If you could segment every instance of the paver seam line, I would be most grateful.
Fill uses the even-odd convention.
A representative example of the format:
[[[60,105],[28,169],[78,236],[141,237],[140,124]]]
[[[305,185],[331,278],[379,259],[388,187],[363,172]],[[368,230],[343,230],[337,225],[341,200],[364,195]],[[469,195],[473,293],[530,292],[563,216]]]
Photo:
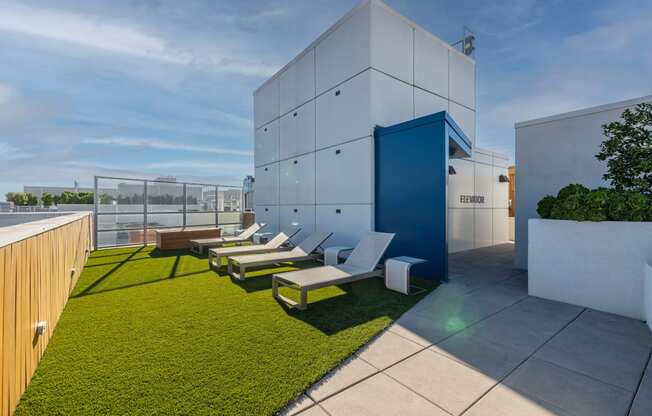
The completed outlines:
[[[617,385],[607,381],[602,380],[588,374],[572,369],[540,357],[531,357],[541,361],[542,361],[554,366],[576,374],[580,375],[609,386],[631,393],[635,393],[636,392],[622,386]]]
[[[435,344],[430,344],[430,345],[419,350],[412,354],[411,354],[380,371],[382,373],[406,388],[413,393],[421,397],[430,403],[434,405],[446,413],[454,416],[456,416],[420,393],[414,390],[409,386],[403,383],[386,372],[387,370],[428,349]],[[437,342],[442,342],[451,337],[501,312],[506,309],[527,299],[529,296],[523,298],[477,321],[465,328]],[[361,380],[342,390],[343,391],[348,389],[363,380]],[[441,354],[437,354],[449,359],[451,359]],[[467,407],[462,413],[468,409]],[[438,352],[430,350],[435,353]],[[468,365],[467,368],[471,368]],[[409,340],[407,341],[414,342]]]
[[[351,357],[355,356],[356,358],[361,360],[373,367],[376,371],[369,375],[337,391],[318,400],[307,392],[308,390],[316,384],[323,380],[326,376],[311,385],[304,393],[317,405],[355,386],[380,373],[384,374],[398,382],[409,390],[425,399],[436,406],[441,409],[440,406],[432,402],[407,386],[387,374],[384,371],[396,365],[429,348],[436,344],[432,343],[424,347],[407,338],[400,335],[386,328],[366,344],[353,353]],[[389,366],[382,370],[378,369],[372,364],[365,360],[357,354],[361,349],[370,344],[386,332],[391,332],[401,338],[421,347],[420,349]],[[481,319],[473,323],[467,327],[448,336],[437,342],[440,343],[461,332],[501,312],[510,307],[522,302],[531,296],[526,296]],[[478,290],[485,289],[490,286],[497,284],[499,282],[495,282],[490,284],[476,288],[471,291],[464,294],[464,296]],[[442,410],[449,414],[451,414],[443,408]],[[326,411],[326,413],[331,414]]]
[[[627,410],[627,415],[630,416],[633,406],[635,400],[638,395],[644,378],[647,370],[650,364],[650,362],[652,355],[652,351],[651,349],[649,355],[648,353],[648,358],[645,365],[643,370],[639,379],[639,381]]]
[[[578,314],[565,325],[556,332],[547,340],[534,350],[530,355],[526,357],[516,366],[504,376],[493,386],[469,405],[466,409],[459,414],[462,416],[467,413],[469,409],[470,409],[494,389],[519,368],[526,362],[530,360],[537,352],[564,330],[579,318],[586,310],[584,307]],[[510,389],[518,391],[521,393],[526,394],[523,392],[518,390],[517,388],[509,387]],[[538,401],[542,399],[537,398]]]
[[[333,416],[332,415],[331,413],[327,411],[327,409],[323,407],[320,403],[315,403],[315,406],[319,407],[323,412],[329,416]],[[300,416],[299,414],[298,416]]]
[[[443,338],[435,343],[430,343],[426,348],[436,345],[445,341],[454,336],[491,317],[531,297],[532,296],[526,295],[526,296],[490,314],[485,317],[478,320],[472,323],[466,327]],[[392,332],[394,334],[409,341],[414,343],[415,342],[405,337],[388,329],[386,331]],[[423,315],[419,315],[419,314],[415,312],[419,317],[424,318],[430,318]],[[410,356],[405,358],[409,358]],[[400,362],[404,360],[398,361]]]

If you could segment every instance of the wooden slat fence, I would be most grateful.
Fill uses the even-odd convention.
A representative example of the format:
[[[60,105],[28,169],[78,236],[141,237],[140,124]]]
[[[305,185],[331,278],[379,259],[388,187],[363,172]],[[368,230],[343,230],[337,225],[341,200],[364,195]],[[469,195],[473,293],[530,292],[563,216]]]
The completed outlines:
[[[90,213],[78,213],[0,229],[0,406],[0,416],[12,415],[36,368],[52,335],[57,323],[92,248],[92,217]],[[47,322],[47,327],[42,335],[37,335],[36,324],[41,321]]]

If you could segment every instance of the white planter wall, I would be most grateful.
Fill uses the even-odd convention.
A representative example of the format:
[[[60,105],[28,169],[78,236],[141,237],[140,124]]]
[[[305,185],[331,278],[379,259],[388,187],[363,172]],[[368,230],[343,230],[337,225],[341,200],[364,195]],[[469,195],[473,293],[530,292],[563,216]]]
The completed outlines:
[[[270,80],[255,92],[256,162],[256,182],[255,205],[268,209],[261,215],[275,217],[279,229],[290,228],[297,223],[308,223],[306,228],[335,232],[328,244],[354,244],[364,231],[373,230],[374,147],[373,130],[376,125],[386,126],[444,110],[450,113],[471,141],[475,142],[475,62],[378,1],[371,0],[356,7]],[[494,207],[506,207],[507,201],[495,203],[496,174],[503,164],[494,164],[494,153],[487,152],[481,166],[466,160],[467,168],[460,166],[458,175],[450,178],[450,187],[470,196],[482,191],[486,204],[456,205],[453,200],[459,197],[456,191],[450,191],[449,234],[451,252],[504,242],[507,231],[494,233],[494,229],[503,226],[503,210],[494,212]]]
[[[644,304],[645,276],[647,264],[652,263],[652,223],[636,222],[583,222],[535,219],[530,219],[528,224],[529,232],[528,250],[529,294],[535,296],[583,306],[636,319],[646,319]]]

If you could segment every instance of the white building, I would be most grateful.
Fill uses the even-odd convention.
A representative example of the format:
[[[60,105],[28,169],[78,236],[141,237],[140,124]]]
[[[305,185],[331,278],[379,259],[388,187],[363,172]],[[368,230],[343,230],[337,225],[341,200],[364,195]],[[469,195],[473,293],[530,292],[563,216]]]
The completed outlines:
[[[652,95],[640,98],[618,102],[538,119],[516,123],[516,170],[517,174],[516,197],[516,267],[527,269],[528,231],[528,219],[539,217],[536,211],[539,200],[547,195],[556,195],[561,188],[571,183],[578,183],[591,188],[610,185],[601,179],[606,170],[606,164],[596,159],[595,155],[599,152],[601,143],[605,140],[601,125],[620,119],[623,111],[643,102],[652,102]]]
[[[328,244],[354,244],[363,232],[374,229],[374,127],[391,125],[441,111],[448,111],[474,145],[476,132],[476,97],[474,61],[377,0],[362,1],[254,93],[255,125],[255,209],[258,220],[268,223],[267,230],[273,232],[291,226],[301,226],[303,236],[317,229],[335,232]],[[457,174],[450,178],[448,239],[450,250],[455,251],[507,242],[508,184],[499,182],[498,177],[507,174],[508,159],[504,156],[476,149],[473,160],[456,160],[453,165]],[[410,208],[405,206],[405,215],[410,215]],[[397,188],[396,194],[399,199],[402,191]]]

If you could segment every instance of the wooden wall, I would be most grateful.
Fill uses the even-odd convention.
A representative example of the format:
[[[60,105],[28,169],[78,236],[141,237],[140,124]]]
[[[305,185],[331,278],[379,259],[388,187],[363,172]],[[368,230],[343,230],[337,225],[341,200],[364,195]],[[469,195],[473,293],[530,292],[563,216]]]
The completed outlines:
[[[509,209],[509,217],[515,217],[515,205],[516,201],[515,197],[516,185],[516,173],[515,166],[508,167],[508,175],[510,180],[509,185],[509,202],[510,200]]]
[[[25,390],[50,339],[71,292],[82,270],[92,247],[92,218],[90,213],[79,213],[0,229],[0,326],[0,406],[0,415],[7,416],[13,413],[22,394]],[[40,321],[47,321],[47,328],[41,336],[36,336],[36,323]]]

